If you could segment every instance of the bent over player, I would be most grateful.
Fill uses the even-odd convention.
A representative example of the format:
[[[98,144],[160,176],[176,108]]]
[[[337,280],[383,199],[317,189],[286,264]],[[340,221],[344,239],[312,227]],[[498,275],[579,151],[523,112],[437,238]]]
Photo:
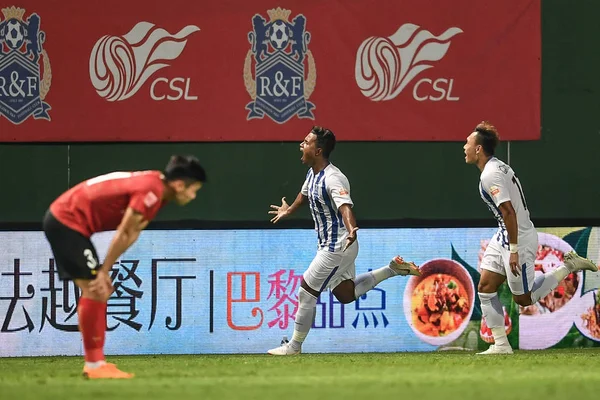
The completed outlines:
[[[467,164],[474,164],[481,170],[479,189],[481,197],[498,222],[499,228],[484,253],[481,263],[481,274],[478,290],[483,315],[493,334],[494,342],[487,350],[478,354],[512,354],[512,349],[508,341],[504,326],[503,310],[497,292],[501,284],[507,280],[515,302],[523,307],[533,304],[550,293],[568,274],[583,270],[598,271],[595,264],[571,251],[564,255],[565,263],[554,270],[535,278],[535,263],[538,247],[538,237],[537,232],[531,220],[523,189],[519,180],[511,167],[494,156],[499,137],[495,127],[487,122],[481,122],[468,137],[464,146],[465,160]]]
[[[355,261],[358,254],[357,225],[352,209],[353,205],[350,195],[350,185],[345,175],[328,160],[336,144],[336,138],[330,130],[314,126],[299,146],[302,153],[301,161],[310,167],[301,190],[292,205],[288,205],[283,197],[281,206],[272,205],[273,210],[268,212],[275,215],[270,222],[276,223],[281,219],[291,215],[301,205],[308,202],[318,239],[318,252],[303,276],[298,294],[298,304],[292,341],[282,341],[281,346],[267,351],[273,355],[293,355],[301,353],[301,347],[312,325],[316,310],[316,304],[320,293],[329,287],[339,301],[346,304],[354,301],[384,280],[397,275],[420,275],[418,267],[411,262],[406,262],[398,255],[386,266],[355,277]]]
[[[60,280],[73,280],[82,292],[77,311],[80,331],[83,338],[85,361],[83,372],[84,376],[91,379],[108,378],[132,378],[133,375],[117,369],[115,365],[105,361],[104,350],[107,302],[114,289],[110,277],[110,270],[118,259],[137,239],[140,233],[166,203],[173,201],[182,206],[193,200],[206,179],[205,171],[196,158],[189,156],[172,156],[164,171],[115,172],[89,179],[75,186],[62,194],[50,205],[43,222],[43,229],[53,252]],[[90,239],[94,233],[117,229],[110,245],[102,264]]]

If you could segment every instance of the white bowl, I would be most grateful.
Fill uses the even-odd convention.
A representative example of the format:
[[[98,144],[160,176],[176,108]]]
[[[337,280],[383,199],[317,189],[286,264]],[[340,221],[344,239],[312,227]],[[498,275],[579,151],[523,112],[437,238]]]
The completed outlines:
[[[475,291],[473,280],[465,268],[459,263],[453,260],[440,258],[427,261],[420,268],[421,276],[412,276],[407,283],[404,292],[404,314],[409,325],[417,337],[424,342],[436,346],[441,346],[446,345],[456,340],[463,332],[470,321],[472,314],[474,305]],[[415,288],[421,281],[427,277],[439,273],[447,274],[456,278],[464,287],[467,293],[469,304],[469,312],[461,324],[456,330],[445,336],[432,336],[422,333],[413,325],[412,314],[412,295]]]
[[[589,309],[593,307],[595,302],[595,298],[597,295],[597,290],[593,290],[583,295],[579,300],[579,306],[577,312],[578,315],[575,319],[575,324],[580,333],[586,337],[596,342],[600,342],[600,338],[593,336],[589,330],[585,325],[585,323],[582,317],[584,313],[587,313]]]
[[[566,336],[578,316],[579,307],[578,306],[583,284],[583,275],[578,271],[578,285],[575,293],[572,298],[559,309],[550,313],[531,315],[521,314],[519,320],[519,348],[526,350],[535,350],[548,348],[556,344]],[[538,238],[539,244],[549,246],[562,252],[564,254],[574,249],[564,240],[554,235],[546,233],[538,232]]]

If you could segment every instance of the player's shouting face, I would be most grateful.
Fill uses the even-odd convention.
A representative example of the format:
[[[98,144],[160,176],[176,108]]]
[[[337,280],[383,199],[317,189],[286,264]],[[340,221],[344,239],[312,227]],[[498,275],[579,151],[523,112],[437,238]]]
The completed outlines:
[[[322,149],[316,146],[317,142],[317,136],[310,132],[300,144],[300,151],[303,153],[301,159],[302,163],[307,165],[312,166],[316,157],[322,153]]]
[[[482,146],[477,143],[477,132],[472,132],[468,137],[466,142],[464,146],[465,160],[466,164],[473,164],[477,162],[478,156]]]

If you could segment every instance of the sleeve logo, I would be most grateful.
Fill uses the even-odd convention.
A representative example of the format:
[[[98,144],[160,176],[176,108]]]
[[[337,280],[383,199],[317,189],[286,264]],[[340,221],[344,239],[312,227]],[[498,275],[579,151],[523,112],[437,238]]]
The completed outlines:
[[[144,199],[144,205],[148,208],[149,208],[156,204],[158,200],[158,197],[151,191],[149,192],[148,192]]]

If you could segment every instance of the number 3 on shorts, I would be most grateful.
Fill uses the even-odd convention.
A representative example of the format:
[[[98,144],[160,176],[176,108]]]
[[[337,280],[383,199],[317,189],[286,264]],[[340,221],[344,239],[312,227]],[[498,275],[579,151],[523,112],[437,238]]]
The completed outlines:
[[[90,249],[86,249],[83,251],[83,255],[87,258],[87,264],[88,268],[92,269],[92,270],[96,268],[97,266],[97,262],[95,258],[94,257],[93,253]]]

